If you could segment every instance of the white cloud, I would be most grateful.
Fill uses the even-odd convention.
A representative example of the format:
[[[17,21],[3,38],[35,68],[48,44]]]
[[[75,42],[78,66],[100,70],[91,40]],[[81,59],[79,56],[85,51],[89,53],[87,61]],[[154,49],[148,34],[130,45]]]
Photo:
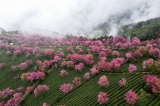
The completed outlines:
[[[64,34],[71,34],[85,33],[91,31],[93,27],[94,27],[106,21],[113,16],[124,13],[125,11],[129,10],[133,13],[132,14],[130,19],[125,21],[124,20],[120,23],[123,24],[127,24],[131,22],[136,22],[160,16],[159,10],[160,0],[152,0],[154,1],[148,0],[103,0],[0,0],[0,27],[2,27],[7,30],[20,30],[26,32],[34,32],[36,33],[41,32],[37,30],[46,30],[53,31]],[[112,34],[116,34],[116,24],[111,27]],[[141,14],[142,10],[145,13]]]

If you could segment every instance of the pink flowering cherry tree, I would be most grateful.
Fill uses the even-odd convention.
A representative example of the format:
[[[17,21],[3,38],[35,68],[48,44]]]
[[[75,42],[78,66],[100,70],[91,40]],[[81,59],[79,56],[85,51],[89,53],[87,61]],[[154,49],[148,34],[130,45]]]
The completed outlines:
[[[94,67],[90,70],[92,75],[97,74],[99,72],[96,68],[96,66]]]
[[[75,86],[79,86],[81,83],[81,79],[79,77],[75,77],[75,79],[71,82],[77,85]]]
[[[37,88],[36,87],[34,91],[35,97],[42,93],[43,93],[49,90],[49,87],[45,85],[39,85]]]
[[[71,90],[73,89],[74,85],[69,83],[65,84],[65,82],[62,86],[61,84],[59,89],[62,91],[64,92],[62,93],[67,93]]]
[[[121,86],[125,86],[126,84],[126,80],[127,79],[123,78],[122,79],[118,81],[119,85]]]
[[[79,65],[75,65],[75,67],[76,71],[80,71],[81,72],[83,68],[84,64],[82,63],[77,64]]]
[[[128,102],[126,103],[134,105],[136,101],[138,98],[138,94],[137,94],[131,90],[130,90],[125,94],[125,98],[124,99]]]
[[[91,73],[88,72],[84,74],[84,79],[89,80],[90,79],[90,75],[89,74]]]
[[[61,70],[60,72],[60,76],[64,76],[63,77],[69,74],[68,73],[66,70]]]
[[[149,88],[151,88],[152,93],[156,94],[160,94],[160,81],[157,76],[153,75],[144,75],[143,78],[144,82],[145,80],[148,87],[149,85]]]
[[[136,70],[137,70],[137,67],[135,65],[131,64],[129,66],[129,72],[132,73]]]
[[[101,105],[107,103],[107,101],[110,99],[108,97],[110,96],[106,94],[108,93],[100,92],[99,92],[98,96],[97,94],[98,100],[97,100],[100,104]]]
[[[101,76],[98,82],[98,84],[102,87],[106,87],[106,89],[109,85],[109,82],[106,76],[104,75],[102,76]]]
[[[6,68],[6,63],[0,63],[0,69],[4,68],[5,66]]]

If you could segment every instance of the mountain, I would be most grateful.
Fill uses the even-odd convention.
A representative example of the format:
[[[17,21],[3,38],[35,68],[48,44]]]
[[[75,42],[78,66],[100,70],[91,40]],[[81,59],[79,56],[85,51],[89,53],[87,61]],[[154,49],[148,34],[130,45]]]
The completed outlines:
[[[113,22],[117,24],[117,35],[124,36],[126,38],[131,37],[129,38],[138,37],[143,41],[144,40],[149,40],[153,39],[160,38],[160,17],[154,18],[155,19],[150,19],[146,21],[142,21],[137,23],[134,23],[126,25],[121,25],[122,19],[125,20],[126,18],[126,20],[130,18],[127,12],[126,14],[123,15],[125,16],[117,16],[117,18],[115,17],[111,19],[107,22],[100,25],[96,28],[95,29],[95,30],[99,30],[103,31],[103,35],[101,35],[105,37],[104,35],[108,35],[110,30],[111,30],[111,25]],[[100,37],[100,39],[102,38],[104,37]]]
[[[125,37],[129,37],[133,38],[134,37],[138,37],[142,40],[148,40],[155,39],[160,37],[160,17],[158,18],[150,19],[146,21],[142,21],[134,24],[131,24],[123,26],[118,29],[118,35],[124,36]]]

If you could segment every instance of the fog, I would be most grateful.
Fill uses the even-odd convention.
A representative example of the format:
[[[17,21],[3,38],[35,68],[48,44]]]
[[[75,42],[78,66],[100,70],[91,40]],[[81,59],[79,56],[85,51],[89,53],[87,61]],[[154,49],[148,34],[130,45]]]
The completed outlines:
[[[142,21],[144,21],[151,18],[160,17],[159,7],[160,5],[160,0],[152,0],[154,1],[148,0],[0,0],[0,27],[4,27],[3,28],[8,31],[11,30],[19,30],[25,33],[30,33],[34,34],[35,33],[45,35],[54,36],[53,32],[54,33],[58,33],[62,36],[66,34],[73,34],[79,36],[79,35],[86,36],[93,36],[92,33],[93,29],[99,25],[100,25],[106,22],[110,22],[110,28],[109,35],[116,35],[118,26],[137,22]],[[119,25],[117,25],[112,17],[122,16],[126,13],[129,14],[128,18],[123,18],[119,21]]]

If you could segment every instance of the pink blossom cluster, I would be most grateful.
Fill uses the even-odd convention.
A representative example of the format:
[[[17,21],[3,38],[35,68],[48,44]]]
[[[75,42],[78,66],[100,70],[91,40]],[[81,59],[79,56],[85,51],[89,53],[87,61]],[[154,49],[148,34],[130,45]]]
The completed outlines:
[[[152,44],[147,44],[146,46],[146,50],[147,49],[149,50],[153,48]]]
[[[23,87],[20,87],[14,90],[12,89],[9,88],[11,87],[4,89],[6,90],[0,91],[0,98],[5,98],[14,94],[14,93],[21,92],[23,89]]]
[[[58,55],[61,57],[65,56],[63,55],[65,54],[61,51]]]
[[[99,59],[102,59],[107,57],[107,56],[106,52],[102,51],[99,53]]]
[[[26,55],[26,57],[30,57],[31,55],[31,53],[27,52]]]
[[[135,104],[135,103],[138,98],[138,94],[137,94],[131,90],[130,90],[125,94],[125,98],[124,98],[128,103],[129,104]]]
[[[14,50],[14,55],[16,55],[16,56],[20,54],[21,53],[23,52],[20,50],[16,50],[15,52]]]
[[[67,41],[66,44],[67,46],[71,46],[72,44],[72,42]]]
[[[51,64],[56,63],[61,60],[62,60],[62,57],[56,55],[56,57],[55,55],[53,60],[50,60],[50,63],[53,63]]]
[[[106,42],[106,39],[102,39],[102,42]]]
[[[6,45],[6,49],[9,50],[14,50],[14,46],[8,45]]]
[[[32,54],[33,52],[33,48],[28,46],[29,47],[24,47],[27,46],[22,44],[21,47],[22,52],[28,54],[26,53]]]
[[[141,44],[141,40],[140,42],[139,38],[135,37],[133,38],[131,43],[133,47],[136,47],[140,45]]]
[[[102,57],[98,59],[106,61],[108,59],[106,57]]]
[[[135,65],[131,64],[129,66],[129,72],[132,73],[136,70],[137,70],[137,67]]]
[[[114,37],[113,38],[113,43],[116,44],[119,42],[124,43],[126,42],[126,39],[121,36],[116,36]]]
[[[74,53],[75,53],[75,52],[72,47],[73,46],[69,46],[67,49],[69,52]]]
[[[39,58],[40,56],[41,58],[41,54],[40,53],[36,53],[35,57]]]
[[[104,44],[99,40],[95,40],[97,41],[93,41],[95,46],[102,46]]]
[[[148,75],[144,75],[143,77],[143,81],[144,79],[147,83],[147,84],[151,89],[152,93],[159,94],[160,94],[160,81],[157,77],[157,76],[152,75],[154,76]]]
[[[119,56],[119,52],[117,51],[112,51],[112,56],[114,57],[118,57]]]
[[[115,61],[117,61],[120,65],[123,64],[124,60],[124,58],[115,58],[110,62]]]
[[[14,90],[13,90],[9,88],[5,89],[4,91],[0,91],[0,96],[1,98],[5,98],[8,97],[8,96],[13,94]]]
[[[81,83],[81,79],[79,77],[75,77],[73,81],[71,82],[77,85],[75,86],[79,86]]]
[[[74,85],[69,83],[65,84],[65,82],[62,86],[61,84],[59,89],[65,93],[68,93],[72,88],[73,90]]]
[[[107,55],[109,56],[112,56],[113,51],[110,49],[107,51]]]
[[[153,93],[158,94],[160,95],[160,80],[159,80],[152,85],[152,89],[151,89]]]
[[[89,80],[90,79],[90,75],[89,74],[91,73],[87,72],[84,74],[84,79]]]
[[[66,66],[68,68],[74,68],[74,62],[72,61],[65,61],[61,63],[61,66],[64,66],[62,67]]]
[[[92,75],[93,75],[99,72],[96,68],[96,66],[95,66],[90,70]]]
[[[37,66],[34,67],[34,70],[42,71],[43,72],[48,71],[46,69],[50,66],[52,62],[50,61],[45,60],[43,63],[39,60],[36,61],[37,65]]]
[[[32,53],[35,54],[39,52],[41,51],[39,50],[41,50],[39,46],[35,46]]]
[[[32,60],[26,60],[26,64],[29,65],[33,64],[32,63]]]
[[[85,56],[84,57],[83,63],[86,65],[90,65],[94,63],[93,59],[93,55],[92,54],[88,54]]]
[[[110,63],[103,61],[105,60],[101,60],[97,63],[99,64],[95,66],[95,68],[102,71],[107,71],[116,70],[121,66],[119,65],[123,64],[124,60],[124,58],[114,58]]]
[[[109,82],[106,76],[104,75],[102,76],[101,76],[98,82],[98,84],[102,87],[106,87],[106,89],[109,85]]]
[[[126,84],[126,80],[127,79],[123,78],[122,79],[118,81],[119,85],[121,86],[125,86]]]
[[[42,63],[40,60],[39,60],[36,61],[36,62],[38,66],[43,64]]]
[[[65,70],[61,70],[60,72],[60,76],[65,76],[69,73]]]
[[[99,53],[101,51],[101,47],[97,46],[92,46],[92,52],[97,53]]]
[[[7,55],[11,55],[11,52],[9,51],[6,52]]]
[[[157,59],[158,58],[160,58],[160,50],[157,48],[153,49],[149,49],[149,55],[150,55]]]
[[[61,48],[57,51],[58,56],[63,57],[64,55],[64,54]]]
[[[142,79],[146,81],[148,86],[152,86],[154,83],[158,81],[158,80],[157,76],[145,75],[142,77],[144,78]]]
[[[46,56],[48,56],[46,55],[51,56],[55,54],[55,50],[51,49],[45,49],[44,51],[44,55]]]
[[[125,56],[128,58],[126,59],[132,59],[133,57],[133,53],[130,51],[128,51]]]
[[[83,50],[78,46],[76,46],[76,50],[77,50],[79,54],[83,54]]]
[[[138,59],[144,56],[143,55],[140,51],[141,50],[138,50],[134,52],[134,54],[135,58],[139,58]]]
[[[111,42],[111,39],[107,39],[107,41],[105,43],[106,46],[109,46]]]
[[[0,42],[0,48],[5,49],[6,49],[7,44],[3,42]]]
[[[84,58],[84,56],[83,55],[75,54],[68,54],[67,59],[68,60],[73,61],[75,63],[79,62],[83,62]]]
[[[107,103],[108,99],[109,100],[108,96],[110,96],[106,94],[108,93],[100,92],[99,93],[97,96],[98,98],[98,103],[99,101],[100,105]]]
[[[11,67],[13,71],[17,71],[18,70],[18,66],[13,66]]]
[[[77,64],[79,65],[75,65],[76,72],[77,71],[82,71],[84,64],[82,63]]]
[[[44,80],[45,74],[42,72],[30,72],[22,74],[21,78],[22,80],[26,80],[32,82],[34,81],[32,80],[38,80],[39,79]]]
[[[131,44],[130,41],[129,42],[123,43],[122,48],[124,49],[122,50],[127,50],[131,48]]]
[[[76,50],[79,50],[81,48],[78,46],[76,46]]]
[[[101,60],[97,63],[99,64],[95,67],[99,70],[104,71],[109,71],[109,63],[104,61],[105,60]]]
[[[46,103],[43,103],[43,106],[51,106]]]
[[[3,105],[5,106],[20,106],[21,102],[22,102],[21,97],[22,97],[22,93],[18,93],[20,92],[16,93],[13,95],[13,99],[12,97],[8,100],[6,104]]]
[[[158,47],[158,45],[154,43],[153,46],[154,47]]]
[[[89,41],[84,41],[84,44],[83,45],[87,47],[88,46],[90,46],[94,44],[92,41],[88,40]]]
[[[89,55],[90,53],[91,55],[91,50],[93,49],[87,49]]]
[[[83,50],[80,48],[78,51],[79,54],[83,54]]]
[[[123,65],[124,59],[125,58],[116,58],[112,60],[109,64],[109,70],[117,70],[120,66],[122,63]]]
[[[115,44],[116,48],[120,49],[121,47],[122,49],[123,43],[119,42],[117,44],[116,42],[116,46]]]
[[[28,65],[27,64],[26,62],[19,64],[18,67],[20,70],[26,70]]]
[[[27,87],[25,93],[29,93],[33,91],[33,87]]]
[[[0,63],[0,69],[4,68],[6,65],[6,63]]]
[[[143,69],[147,67],[147,65],[152,64],[153,63],[153,59],[149,59],[145,61],[143,61],[142,66],[143,64]]]
[[[45,92],[49,90],[49,87],[45,85],[38,85],[37,89],[36,87],[34,91],[35,97],[40,94]]]
[[[143,46],[142,47],[138,47],[138,49],[143,55],[147,53],[147,49]]]

